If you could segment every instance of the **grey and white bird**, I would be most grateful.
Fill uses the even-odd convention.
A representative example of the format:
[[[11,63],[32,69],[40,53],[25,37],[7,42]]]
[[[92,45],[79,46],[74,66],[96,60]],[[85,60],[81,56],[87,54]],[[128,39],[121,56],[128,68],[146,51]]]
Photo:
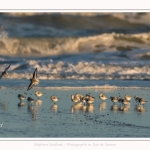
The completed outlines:
[[[138,101],[139,104],[141,105],[146,103],[148,101],[142,98],[139,98]]]
[[[86,97],[82,97],[80,100],[84,106],[86,103],[86,99],[87,101]]]
[[[113,103],[114,103],[118,102],[118,98],[116,97],[111,96],[110,98]]]
[[[0,80],[3,76],[6,77],[8,76],[8,74],[7,70],[10,68],[11,64],[6,68],[5,69],[1,74],[0,76]]]
[[[94,103],[95,99],[95,97],[88,95],[86,99],[86,103],[89,105]]]
[[[56,96],[54,95],[50,97],[51,99],[54,103],[58,101],[60,99]]]
[[[35,94],[38,98],[42,96],[44,94],[42,92],[36,91]]]
[[[104,94],[100,94],[99,97],[102,101],[107,100],[107,98]]]
[[[132,97],[129,95],[125,95],[125,99],[129,101],[130,101]]]
[[[30,97],[27,98],[29,99],[27,99],[29,103],[33,103],[34,101],[35,100]]]
[[[71,100],[75,103],[79,102],[80,101],[80,97],[75,95],[71,95]]]
[[[129,105],[130,103],[131,102],[123,98],[118,98],[118,102],[122,103],[124,105]]]
[[[27,89],[27,91],[31,89],[33,86],[33,85],[38,84],[39,84],[39,80],[37,78],[37,68],[36,68],[33,74],[32,80],[31,78],[30,81],[31,81]]]
[[[88,94],[86,94],[85,97],[87,99],[93,96],[90,95],[90,93]]]
[[[135,101],[138,102],[140,98],[139,96],[134,96]]]
[[[20,99],[21,101],[25,99],[26,97],[21,94],[18,94],[19,101]]]
[[[77,93],[74,95],[80,98],[80,101],[82,97],[85,97],[81,94]]]

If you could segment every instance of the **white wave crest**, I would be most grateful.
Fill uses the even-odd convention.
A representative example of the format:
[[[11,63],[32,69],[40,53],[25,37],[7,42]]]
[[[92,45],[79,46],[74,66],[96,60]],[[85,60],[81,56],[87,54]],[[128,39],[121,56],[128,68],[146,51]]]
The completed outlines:
[[[3,55],[10,56],[8,55],[15,56],[24,57],[30,56],[28,57],[34,56],[32,57],[39,56],[55,56],[67,54],[94,53],[99,53],[103,51],[107,52],[122,51],[127,51],[137,49],[144,49],[149,50],[150,38],[150,34],[148,33],[134,34],[120,34],[113,33],[109,34],[103,34],[95,36],[84,37],[72,38],[28,38],[16,38],[0,37],[1,48],[0,46],[1,55]]]

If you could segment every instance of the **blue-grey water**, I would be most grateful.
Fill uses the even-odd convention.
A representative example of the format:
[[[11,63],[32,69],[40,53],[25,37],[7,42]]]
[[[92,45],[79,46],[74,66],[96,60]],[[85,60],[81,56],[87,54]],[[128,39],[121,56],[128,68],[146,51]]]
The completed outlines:
[[[92,81],[88,82],[87,81],[77,82],[74,80],[60,80],[45,82],[41,81],[41,87],[36,86],[29,91],[27,91],[27,86],[28,80],[24,81],[22,80],[16,81],[8,80],[8,83],[6,80],[2,80],[1,84],[6,85],[1,87],[0,94],[0,113],[1,115],[0,120],[0,124],[3,124],[0,130],[0,137],[53,137],[51,138],[59,137],[64,137],[62,138],[71,137],[84,137],[88,138],[91,137],[95,137],[99,138],[108,137],[112,138],[115,137],[145,138],[150,136],[150,123],[149,119],[150,111],[150,97],[149,93],[150,87],[150,81],[135,82],[125,81],[121,81],[115,80],[110,82],[106,81],[98,82],[96,83],[97,87],[94,87]],[[89,93],[95,97],[95,101],[93,105],[87,106],[75,104],[71,101],[71,95],[76,93],[80,93],[84,95]],[[114,104],[109,99],[104,102],[100,101],[99,96],[100,92],[104,94],[109,98],[111,96],[119,96],[123,97],[127,94],[131,95],[132,97],[130,105],[122,107],[120,103]],[[149,101],[142,106],[138,106],[133,97],[133,96],[137,95]],[[26,97],[23,101],[26,105],[19,108],[18,103],[20,102],[18,98],[18,94],[22,94]],[[43,92],[43,97],[42,95],[39,99],[43,102],[39,105],[37,101],[38,99],[36,95],[35,95],[35,91]],[[51,101],[50,96],[55,95],[61,99],[55,104]],[[28,105],[27,98],[32,97],[35,101],[32,105]],[[146,83],[147,87],[143,87],[143,83]]]
[[[0,136],[3,137],[137,137],[150,137],[150,127],[149,114],[150,67],[150,13],[70,13],[9,13],[0,13],[0,74],[10,63],[11,65],[8,71],[9,75],[0,79]],[[127,108],[122,108],[119,104],[115,105],[108,99],[105,103],[101,103],[98,95],[103,92],[108,97],[128,94],[132,96],[131,105]],[[71,100],[71,94],[75,94],[78,92],[84,94],[91,93],[96,99],[94,105],[89,107],[75,106]],[[27,100],[29,96],[36,100],[35,91],[39,90],[44,93],[41,99],[43,104],[28,107]],[[35,68],[38,68],[38,78],[40,81],[39,85],[34,86],[30,91],[26,91]],[[148,101],[144,106],[138,107],[133,98],[136,95],[142,97]],[[22,94],[26,96],[24,107],[18,107],[19,100],[17,94]],[[56,105],[51,102],[50,97],[55,93],[60,99]]]
[[[96,80],[106,79],[110,80],[117,79],[129,79],[133,80],[138,79],[150,79],[150,64],[149,60],[150,56],[150,13],[76,13],[26,13],[0,13],[0,71],[3,71],[11,63],[10,74],[8,78],[15,79],[29,79],[34,68],[38,68],[39,78],[48,80],[59,79]]]

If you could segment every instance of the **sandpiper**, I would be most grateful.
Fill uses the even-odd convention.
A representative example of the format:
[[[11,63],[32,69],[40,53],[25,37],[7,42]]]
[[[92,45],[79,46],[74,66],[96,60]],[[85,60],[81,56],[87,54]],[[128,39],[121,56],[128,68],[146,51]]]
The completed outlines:
[[[89,94],[91,93],[85,95],[86,102],[88,100],[93,100],[94,102],[95,99],[96,98],[91,95]]]
[[[26,97],[21,94],[18,94],[18,98],[21,100],[24,100]]]
[[[42,92],[36,91],[35,94],[38,98],[42,96],[44,94]]]
[[[6,77],[8,76],[8,72],[7,71],[10,67],[11,64],[1,73],[0,78],[0,80],[3,76]]]
[[[29,86],[28,87],[27,91],[31,89],[32,88],[34,84],[39,84],[39,80],[37,78],[37,68],[36,68],[33,74],[32,80],[31,78],[30,81],[31,81]]]
[[[100,94],[99,97],[100,99],[104,101],[105,100],[107,100],[107,98],[104,94]]]
[[[80,101],[80,97],[75,95],[71,95],[71,100],[75,103],[79,102]]]
[[[140,98],[139,96],[134,96],[136,102],[138,102]]]
[[[34,101],[35,100],[30,97],[27,98],[29,99],[27,99],[30,104],[32,104]]]
[[[85,95],[85,97],[87,100],[89,97],[93,97],[89,94],[91,93]]]
[[[126,99],[124,98],[123,98],[119,96],[118,98],[117,96],[118,102],[121,102]]]
[[[138,101],[140,105],[144,104],[148,101],[142,98],[138,98],[140,99]]]
[[[131,102],[125,99],[121,98],[118,100],[118,101],[122,103],[124,105],[129,105],[130,103]]]
[[[86,97],[82,97],[80,100],[83,104],[84,106],[86,102]]]
[[[110,98],[113,103],[114,103],[118,102],[118,98],[117,97],[113,97],[111,96]]]
[[[94,103],[95,99],[95,97],[89,96],[86,100],[87,104],[89,105]]]
[[[132,97],[129,95],[125,95],[125,99],[129,101],[130,101]]]
[[[56,96],[54,95],[50,97],[52,98],[51,99],[54,103],[58,101],[60,99]]]
[[[80,98],[80,101],[84,96],[81,94],[77,93],[74,95]]]

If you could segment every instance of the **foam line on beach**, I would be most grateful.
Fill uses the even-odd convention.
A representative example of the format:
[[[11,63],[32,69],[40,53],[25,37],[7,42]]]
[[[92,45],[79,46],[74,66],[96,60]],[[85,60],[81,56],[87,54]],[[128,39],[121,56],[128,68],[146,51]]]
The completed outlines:
[[[88,89],[111,89],[109,90],[113,89],[111,90],[124,89],[150,89],[150,87],[145,87],[129,86],[122,86],[124,87],[119,86],[111,85],[113,86],[109,85],[100,86],[94,85],[96,86],[73,86],[75,87],[71,86],[56,86],[52,87],[48,86],[43,86],[33,87],[36,89],[42,89],[40,88],[47,90],[55,89],[58,90],[64,90],[62,89],[67,90],[71,90],[76,89],[74,90],[81,89],[85,90]],[[13,88],[27,88],[24,86],[1,86],[0,89]]]

